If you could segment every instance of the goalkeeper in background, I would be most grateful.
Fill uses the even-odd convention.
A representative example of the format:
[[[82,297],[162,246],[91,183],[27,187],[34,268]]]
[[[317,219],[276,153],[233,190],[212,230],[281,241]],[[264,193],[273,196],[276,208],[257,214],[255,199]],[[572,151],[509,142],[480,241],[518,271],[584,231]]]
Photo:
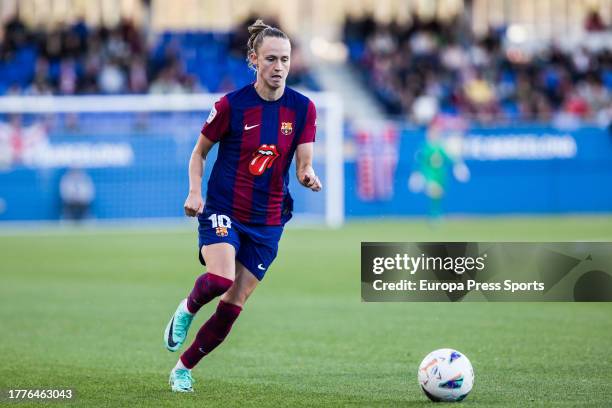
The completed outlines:
[[[424,144],[416,153],[417,169],[409,176],[408,185],[411,192],[418,193],[423,192],[430,198],[429,214],[432,219],[437,220],[442,216],[442,200],[444,196],[449,170],[451,166],[454,177],[461,182],[467,182],[470,177],[469,170],[461,158],[461,140],[466,126],[463,120],[451,117],[440,116],[435,118],[429,126]]]

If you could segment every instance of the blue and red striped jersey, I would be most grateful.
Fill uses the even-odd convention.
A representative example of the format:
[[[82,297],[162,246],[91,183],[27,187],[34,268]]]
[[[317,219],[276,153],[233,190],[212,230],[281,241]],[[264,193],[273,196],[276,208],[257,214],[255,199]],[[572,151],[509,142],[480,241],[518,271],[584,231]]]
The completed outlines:
[[[205,208],[223,214],[231,215],[243,223],[262,225],[282,225],[291,218],[293,202],[288,189],[290,165],[298,144],[314,142],[316,129],[315,125],[316,115],[314,104],[305,96],[286,86],[283,96],[275,101],[266,101],[257,94],[253,83],[226,95],[216,102],[202,130],[202,134],[213,142],[219,142],[218,155],[209,180]]]

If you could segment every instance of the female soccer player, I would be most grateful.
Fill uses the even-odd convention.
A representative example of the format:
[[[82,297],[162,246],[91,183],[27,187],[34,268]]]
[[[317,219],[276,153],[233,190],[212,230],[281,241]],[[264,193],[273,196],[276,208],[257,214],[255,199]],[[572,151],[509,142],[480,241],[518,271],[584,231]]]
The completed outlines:
[[[199,261],[207,266],[207,272],[197,278],[190,294],[179,305],[167,326],[164,335],[166,349],[176,352],[184,342],[193,317],[201,307],[216,297],[221,296],[215,312],[200,329],[193,342],[180,357],[169,378],[172,391],[193,392],[191,369],[225,339],[242,310],[243,305],[262,279],[276,256],[284,225],[291,217],[293,202],[288,190],[288,171],[294,154],[296,158],[297,178],[302,185],[314,191],[320,191],[322,186],[312,166],[316,114],[314,105],[308,98],[284,85],[289,71],[291,46],[287,34],[258,20],[249,29],[248,51],[247,58],[250,67],[256,71],[256,82],[223,96],[214,106],[200,134],[189,163],[189,194],[184,205],[185,215],[199,217]],[[204,160],[215,142],[219,142],[218,156],[209,179],[206,203],[202,200],[201,187]]]

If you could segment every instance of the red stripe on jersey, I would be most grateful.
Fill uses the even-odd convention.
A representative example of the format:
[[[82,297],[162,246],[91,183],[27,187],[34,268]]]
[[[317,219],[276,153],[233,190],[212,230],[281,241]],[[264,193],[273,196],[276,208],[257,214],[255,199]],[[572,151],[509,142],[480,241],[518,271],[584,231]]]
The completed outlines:
[[[306,115],[306,119],[304,127],[297,144],[310,143],[315,141],[316,129],[316,109],[314,104],[311,100],[309,102]]]
[[[218,142],[229,133],[230,123],[230,106],[227,96],[223,96],[220,100],[215,103],[206,121],[201,130],[201,132],[205,137],[214,142]]]
[[[240,155],[236,172],[233,201],[233,214],[240,222],[249,222],[251,217],[254,181],[254,177],[249,170],[249,165],[253,154],[260,145],[262,125],[262,114],[263,106],[261,105],[245,110],[243,115],[241,140]]]
[[[283,198],[284,178],[283,178],[285,171],[291,160],[290,154],[291,145],[296,133],[295,111],[282,105],[279,110],[279,117],[277,143],[277,151],[281,154],[281,159],[275,164],[270,185],[269,197],[266,221],[267,225],[279,225],[281,221],[281,214]]]

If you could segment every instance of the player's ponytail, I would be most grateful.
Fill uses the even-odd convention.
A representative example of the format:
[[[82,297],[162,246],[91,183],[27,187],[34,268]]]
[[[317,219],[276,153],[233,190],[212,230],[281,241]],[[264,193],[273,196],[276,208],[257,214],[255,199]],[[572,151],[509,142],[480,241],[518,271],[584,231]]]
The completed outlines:
[[[281,38],[289,40],[288,36],[281,30],[275,27],[270,26],[264,23],[262,19],[257,19],[253,24],[248,27],[250,37],[247,43],[247,61],[250,68],[256,71],[257,69],[248,58],[251,53],[256,53],[265,37],[272,37]]]

